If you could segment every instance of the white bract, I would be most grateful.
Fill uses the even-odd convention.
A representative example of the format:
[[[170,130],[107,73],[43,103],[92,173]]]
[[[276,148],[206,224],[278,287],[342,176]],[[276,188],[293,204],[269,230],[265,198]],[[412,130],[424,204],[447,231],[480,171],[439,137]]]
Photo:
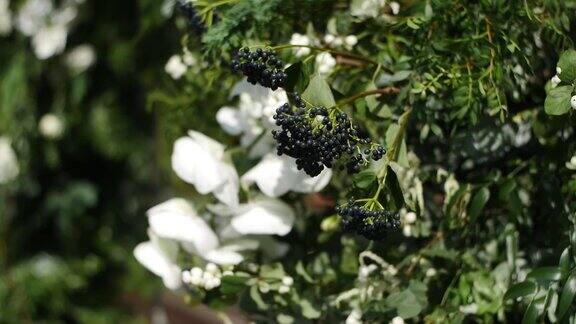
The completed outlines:
[[[66,57],[66,62],[67,66],[76,72],[81,73],[85,71],[95,63],[96,59],[96,54],[94,49],[92,45],[88,44],[84,44],[76,47],[69,52]]]
[[[240,234],[246,235],[250,234],[259,235],[278,235],[283,236],[289,233],[292,229],[295,218],[295,214],[291,207],[282,201],[277,199],[265,198],[260,198],[242,205],[232,211],[233,215],[230,224],[233,229]]]
[[[240,136],[240,144],[244,147],[250,147],[249,157],[253,158],[262,156],[274,149],[274,141],[269,130],[276,128],[273,117],[277,108],[288,100],[285,90],[279,89],[274,91],[257,85],[253,85],[244,80],[235,85],[231,93],[231,97],[239,96],[239,103],[237,107],[224,106],[216,113],[216,119],[226,133],[235,136]]]
[[[162,278],[164,284],[168,289],[175,290],[181,287],[181,268],[175,263],[178,251],[177,243],[166,240],[156,237],[153,233],[149,233],[151,240],[146,242],[141,243],[136,246],[133,253],[136,259],[146,268],[156,275]]]
[[[0,184],[4,184],[9,182],[16,178],[19,173],[19,167],[17,159],[16,154],[12,148],[10,139],[6,137],[0,137]]]
[[[330,181],[332,175],[332,171],[326,167],[317,177],[310,177],[302,171],[298,170],[294,159],[284,155],[280,156],[274,153],[269,153],[254,167],[241,177],[242,182],[247,184],[256,183],[261,192],[270,197],[278,197],[290,191],[302,193],[309,193],[321,191]]]
[[[212,193],[220,201],[230,206],[234,206],[238,205],[238,201],[239,181],[237,172],[229,158],[225,153],[224,146],[218,142],[196,131],[189,131],[188,136],[180,138],[175,142],[172,157],[172,167],[175,172],[182,180],[195,186],[196,190],[202,194]]]
[[[49,139],[57,139],[61,137],[64,131],[64,125],[61,119],[57,115],[49,113],[43,116],[40,120],[39,124],[39,128],[40,134]]]
[[[329,74],[336,65],[336,60],[330,53],[326,52],[323,52],[317,55],[315,60],[317,69],[320,74]]]
[[[8,35],[12,30],[12,14],[9,7],[9,0],[0,0],[0,35]]]
[[[311,41],[309,37],[298,33],[294,33],[291,37],[290,42],[291,45],[298,45],[309,46],[311,45]],[[298,47],[293,50],[295,51],[294,52],[296,57],[301,57],[310,54],[311,50],[310,48],[306,47]]]

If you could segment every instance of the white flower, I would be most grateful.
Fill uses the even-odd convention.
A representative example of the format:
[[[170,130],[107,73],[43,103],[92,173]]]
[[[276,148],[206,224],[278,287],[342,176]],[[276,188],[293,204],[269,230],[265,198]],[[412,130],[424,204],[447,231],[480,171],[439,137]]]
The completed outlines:
[[[61,137],[64,131],[64,126],[62,120],[56,115],[51,113],[47,113],[41,118],[39,122],[39,130],[41,134],[45,137],[49,139],[57,139]]]
[[[327,74],[331,72],[332,70],[336,65],[336,60],[330,53],[326,52],[321,52],[323,53],[318,54],[315,59],[317,68],[319,73],[322,74]]]
[[[572,96],[571,99],[571,107],[574,109],[576,109],[576,95],[574,96]]]
[[[404,321],[402,317],[397,316],[395,317],[394,317],[390,323],[391,324],[404,324]]]
[[[290,191],[302,193],[308,193],[321,191],[330,181],[332,175],[332,171],[326,167],[317,177],[311,177],[300,170],[298,170],[294,159],[284,155],[280,156],[274,153],[269,153],[254,167],[241,177],[242,182],[248,184],[255,183],[264,194],[270,197],[278,197]]]
[[[55,24],[42,27],[32,38],[32,43],[35,55],[39,60],[44,60],[49,58],[64,51],[66,44],[68,31],[66,26],[59,24]]]
[[[290,43],[292,45],[297,45],[310,46],[311,44],[310,38],[308,36],[297,33],[295,33],[291,36]],[[310,54],[311,50],[310,48],[304,47],[298,47],[294,49],[295,55],[297,57],[301,57]]]
[[[362,319],[361,321],[362,315],[362,314],[360,310],[358,309],[354,309],[349,315],[346,319],[345,324],[362,324]]]
[[[335,35],[330,34],[326,34],[324,37],[324,42],[327,44],[332,44],[334,41],[336,37]]]
[[[185,200],[179,198],[175,198],[154,207],[150,209],[147,213],[150,228],[150,232],[163,239],[178,243],[183,249],[190,253],[197,255],[210,262],[221,265],[232,265],[240,263],[244,258],[239,252],[245,250],[254,249],[258,246],[256,242],[251,240],[229,240],[221,243],[216,234],[208,224],[196,212],[192,205]]]
[[[9,0],[0,0],[0,35],[5,35],[9,34],[12,30],[12,14],[9,7]]]
[[[223,107],[216,113],[216,119],[226,133],[235,136],[241,136],[240,142],[243,147],[250,147],[249,157],[253,158],[262,156],[274,149],[274,141],[269,130],[276,128],[273,117],[275,111],[279,106],[288,101],[287,96],[285,91],[281,89],[275,91],[259,86],[251,85],[245,79],[235,85],[231,93],[231,97],[239,95],[239,103],[238,107]]]
[[[355,0],[352,4],[351,11],[351,15],[359,17],[372,17],[374,18],[378,16],[381,10],[386,4],[386,0]]]
[[[416,213],[412,212],[407,212],[405,216],[405,222],[409,224],[412,224],[416,222],[417,217]]]
[[[216,198],[222,202],[230,206],[234,206],[238,205],[239,180],[236,170],[225,153],[223,145],[199,132],[193,131],[189,131],[189,136],[180,138],[175,142],[172,157],[172,167],[175,172],[182,180],[195,186],[196,190],[201,194],[213,193]]]
[[[283,236],[289,233],[292,229],[294,222],[295,216],[294,212],[290,206],[278,199],[265,198],[261,198],[241,205],[233,211],[233,216],[230,223],[231,227],[237,232],[244,235],[250,234],[261,235],[276,235]]]
[[[188,68],[186,64],[183,61],[181,56],[179,55],[173,55],[168,61],[165,66],[165,70],[172,78],[176,80],[181,78],[186,72]]]
[[[432,277],[436,275],[437,274],[437,270],[434,268],[431,268],[427,269],[426,273],[425,273],[427,277]]]
[[[282,284],[286,286],[292,286],[294,282],[293,278],[289,276],[284,276],[282,279]]]
[[[282,294],[288,293],[290,291],[290,287],[285,285],[281,285],[278,290],[279,293]]]
[[[44,24],[48,16],[52,13],[53,7],[51,0],[28,0],[21,8],[18,13],[16,19],[16,26],[20,32],[26,36],[31,36],[37,33]]]
[[[87,44],[83,44],[76,47],[67,54],[66,58],[66,62],[67,66],[78,73],[82,73],[95,63],[96,59],[96,54],[94,49],[92,45]]]
[[[566,167],[571,170],[576,170],[576,156],[573,156],[570,161],[566,162]]]
[[[344,40],[345,45],[349,48],[351,48],[357,44],[358,40],[356,36],[354,35],[349,35],[345,37]]]
[[[400,4],[398,2],[394,1],[392,1],[389,5],[392,11],[393,16],[394,15],[398,15],[398,14],[400,10]]]
[[[8,138],[4,137],[0,137],[0,184],[4,184],[10,182],[18,176],[19,172],[19,167],[15,152],[14,151],[11,146],[11,142]]]
[[[413,232],[413,226],[409,224],[407,224],[403,226],[403,232],[404,236],[408,237],[412,236]]]
[[[258,287],[261,293],[268,293],[270,291],[270,287],[268,283],[264,281],[260,281]]]
[[[561,80],[558,75],[555,75],[551,80],[552,86],[554,87],[561,83]]]
[[[140,243],[134,250],[134,256],[142,265],[155,274],[163,279],[164,284],[168,289],[175,290],[181,287],[181,270],[179,266],[175,264],[178,248],[175,242],[171,242],[160,238],[151,233],[151,240],[146,242]]]

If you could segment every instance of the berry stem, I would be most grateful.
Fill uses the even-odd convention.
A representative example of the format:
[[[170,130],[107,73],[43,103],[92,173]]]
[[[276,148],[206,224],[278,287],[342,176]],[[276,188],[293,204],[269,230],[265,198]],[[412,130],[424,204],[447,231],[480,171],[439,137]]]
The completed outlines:
[[[399,93],[400,89],[395,87],[384,87],[386,88],[382,88],[371,90],[365,91],[344,99],[339,102],[334,106],[329,108],[331,108],[344,106],[351,103],[352,103],[361,98],[363,98],[371,95],[384,94],[394,94]]]

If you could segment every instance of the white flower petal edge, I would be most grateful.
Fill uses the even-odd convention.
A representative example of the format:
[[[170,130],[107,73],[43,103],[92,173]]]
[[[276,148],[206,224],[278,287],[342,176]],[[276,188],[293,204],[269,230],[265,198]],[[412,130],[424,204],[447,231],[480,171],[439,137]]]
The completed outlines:
[[[238,206],[238,213],[232,218],[231,225],[238,233],[246,235],[248,234],[265,235],[278,235],[283,236],[289,233],[292,229],[295,217],[294,212],[288,204],[276,199],[264,198],[254,202]]]
[[[216,115],[216,119],[221,126],[224,131],[229,134],[235,136],[240,135],[243,131],[243,127],[241,119],[240,113],[237,109],[230,107],[223,107],[219,109]]]
[[[201,218],[197,214],[192,205],[183,199],[179,198],[175,198],[150,209],[147,214],[150,227],[157,236],[178,241],[192,243],[191,249],[198,254],[215,249],[220,245],[217,236],[207,223]]]
[[[149,241],[138,244],[134,250],[134,256],[142,265],[155,274],[163,279],[164,284],[168,289],[175,290],[181,287],[181,269],[170,260],[157,245],[150,241]]]
[[[175,142],[172,157],[172,167],[175,172],[182,180],[195,186],[196,190],[202,194],[213,193],[221,201],[232,206],[236,206],[238,202],[239,179],[235,169],[230,160],[226,158],[223,145],[199,132],[193,131],[189,131],[189,136],[180,138]]]
[[[330,182],[332,174],[331,170],[326,168],[316,177],[310,177],[303,172],[297,169],[294,159],[286,156],[278,156],[273,153],[269,153],[254,167],[242,176],[242,181],[247,184],[255,183],[264,194],[270,197],[278,197],[289,191],[293,191],[301,193],[306,193],[317,192],[321,190]]]

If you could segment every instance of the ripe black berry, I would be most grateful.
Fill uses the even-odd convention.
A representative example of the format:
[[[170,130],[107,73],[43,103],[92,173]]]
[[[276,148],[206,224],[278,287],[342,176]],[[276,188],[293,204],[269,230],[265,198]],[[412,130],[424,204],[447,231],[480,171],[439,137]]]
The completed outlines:
[[[371,240],[381,240],[385,238],[386,234],[400,227],[400,218],[397,212],[382,210],[370,210],[360,206],[355,205],[354,202],[348,202],[348,204],[336,207],[336,211],[341,217],[341,224],[344,231],[359,234]]]
[[[345,113],[334,109],[330,111],[325,107],[313,107],[307,108],[306,105],[298,94],[294,93],[289,95],[293,106],[287,103],[278,108],[273,118],[281,129],[272,133],[274,138],[277,142],[277,155],[285,154],[296,159],[297,168],[303,170],[310,176],[318,176],[324,167],[331,168],[338,163],[351,174],[359,172],[363,166],[367,164],[371,157],[376,160],[382,157],[385,151],[379,144],[373,149],[369,147],[362,150],[362,146],[370,145],[370,139],[359,137],[358,130],[351,122]]]
[[[270,49],[265,49],[259,48],[254,51],[250,51],[248,48],[244,47],[237,52],[231,63],[232,68],[234,72],[242,72],[247,78],[248,82],[255,84],[257,83],[265,87],[275,90],[280,87],[283,87],[286,81],[287,77],[283,69],[284,63],[277,57],[275,52]]]
[[[178,9],[185,17],[188,24],[189,28],[193,31],[198,35],[202,34],[206,31],[206,27],[203,23],[201,18],[198,13],[194,5],[191,1],[187,0],[177,0],[176,5]]]

